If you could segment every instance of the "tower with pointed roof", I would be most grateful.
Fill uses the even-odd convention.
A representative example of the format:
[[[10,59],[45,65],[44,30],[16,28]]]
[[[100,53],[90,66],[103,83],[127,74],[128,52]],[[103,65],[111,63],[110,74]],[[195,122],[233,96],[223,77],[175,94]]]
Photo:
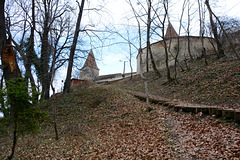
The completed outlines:
[[[170,22],[169,23],[165,36],[166,40],[167,38],[171,38],[178,37],[178,34],[177,33]]]
[[[80,79],[83,80],[87,80],[94,81],[99,75],[99,68],[97,66],[94,55],[92,50],[90,50],[90,52],[83,66],[80,70]]]

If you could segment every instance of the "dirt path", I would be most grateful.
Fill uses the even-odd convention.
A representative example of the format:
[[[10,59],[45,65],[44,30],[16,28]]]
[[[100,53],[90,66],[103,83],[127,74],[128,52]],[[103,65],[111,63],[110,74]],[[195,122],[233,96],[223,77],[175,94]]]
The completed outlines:
[[[170,109],[162,106],[158,104],[152,104],[157,108],[157,112],[159,116],[159,121],[165,124],[165,126],[168,130],[169,136],[171,136],[169,141],[172,145],[175,151],[176,155],[175,159],[236,159],[236,160],[240,158],[240,128],[238,124],[232,122],[224,121],[215,118],[215,115],[211,116],[207,116],[200,112],[197,114],[186,113],[181,111],[179,112],[174,112],[174,108]],[[160,101],[164,104],[170,100],[159,97],[150,95],[151,100]],[[143,97],[146,95],[140,92],[131,92],[131,94]],[[126,91],[129,93],[131,91]]]
[[[224,105],[220,106],[214,106],[198,104],[190,103],[181,101],[176,99],[172,100],[172,99],[163,98],[159,96],[149,94],[149,98],[151,102],[159,104],[170,107],[174,109],[174,111],[180,111],[196,113],[203,113],[207,115],[213,115],[219,117],[217,118],[231,119],[235,121],[236,123],[240,124],[240,109],[237,107],[228,106]],[[127,92],[139,98],[140,99],[146,99],[146,94],[142,92],[138,92],[130,90],[124,90]]]
[[[223,122],[212,117],[208,116],[204,116],[201,114],[191,115],[191,114],[171,112],[166,113],[163,108],[159,108],[159,115],[165,114],[165,119],[169,125],[169,130],[172,135],[175,148],[175,151],[180,155],[178,155],[180,159],[239,159],[240,155],[240,129],[233,123]]]

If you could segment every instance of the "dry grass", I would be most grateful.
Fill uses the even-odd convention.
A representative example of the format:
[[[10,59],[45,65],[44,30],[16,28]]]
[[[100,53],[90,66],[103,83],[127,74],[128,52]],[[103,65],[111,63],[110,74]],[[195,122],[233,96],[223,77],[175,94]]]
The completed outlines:
[[[173,82],[168,84],[165,76],[159,79],[154,78],[154,73],[151,72],[144,75],[148,78],[149,86],[149,90],[151,94],[160,96],[166,98],[174,99],[178,99],[183,101],[199,103],[205,104],[226,105],[234,107],[240,107],[240,63],[237,59],[227,58],[217,59],[212,55],[208,60],[210,64],[206,66],[203,59],[194,60],[194,61],[190,63],[191,69],[190,71],[178,71],[177,79],[178,83]],[[144,92],[144,85],[139,76],[135,76],[132,80],[126,79],[117,83],[112,84],[112,86],[127,89]],[[163,75],[167,74],[165,70],[160,71]],[[172,78],[174,73],[172,68]]]
[[[57,95],[40,106],[48,112],[50,117],[53,118],[53,108],[56,107],[56,118],[60,139],[56,142],[53,126],[53,119],[41,126],[41,131],[35,135],[27,135],[23,136],[19,135],[18,144],[16,150],[15,159],[154,159],[238,159],[240,151],[240,131],[234,123],[226,123],[209,116],[204,117],[200,114],[194,115],[189,114],[177,113],[157,105],[153,105],[153,110],[150,112],[146,112],[146,103],[139,100],[123,91],[115,88],[112,86],[141,91],[144,91],[143,83],[137,75],[132,81],[126,80],[111,85],[111,87],[105,86],[97,86],[72,92],[64,95]],[[151,73],[144,75],[149,78],[149,83],[150,93],[169,98],[176,98],[188,101],[216,104],[223,104],[239,106],[240,65],[238,61],[230,59],[223,59],[217,60],[212,58],[208,66],[205,66],[202,60],[198,60],[191,64],[192,68],[191,71],[179,72],[178,84],[170,83],[166,83],[166,78],[154,79],[154,75]],[[0,136],[0,159],[4,159],[10,154],[12,133],[11,135],[11,130]]]
[[[42,126],[42,131],[37,135],[20,136],[19,139],[15,157],[17,159],[88,159],[92,158],[95,159],[99,158],[108,159],[131,159],[136,158],[143,159],[155,157],[156,158],[171,158],[175,156],[174,148],[168,142],[169,137],[165,123],[161,123],[156,110],[150,113],[145,111],[147,107],[145,103],[124,92],[112,88],[104,87],[94,87],[79,91],[75,91],[65,95],[59,95],[46,102],[42,106],[49,114],[52,118],[53,106],[57,108],[57,123],[60,139],[56,142],[55,135],[53,128],[53,122],[52,120]],[[3,159],[10,154],[11,142],[11,135],[0,138],[0,159]]]

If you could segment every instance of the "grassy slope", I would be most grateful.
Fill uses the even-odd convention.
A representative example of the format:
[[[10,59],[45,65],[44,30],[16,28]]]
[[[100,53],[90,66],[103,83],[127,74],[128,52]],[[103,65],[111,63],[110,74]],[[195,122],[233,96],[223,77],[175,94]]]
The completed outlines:
[[[170,83],[166,83],[166,77],[164,76],[159,79],[154,79],[153,73],[146,73],[145,75],[148,79],[149,85],[149,89],[150,93],[156,95],[167,98],[174,99],[179,99],[183,101],[199,103],[206,104],[210,104],[225,105],[233,107],[240,107],[240,62],[229,58],[216,59],[215,57],[209,57],[209,65],[206,66],[203,60],[196,60],[190,63],[191,67],[191,71],[178,72],[178,84]],[[144,92],[144,86],[139,76],[135,76],[131,81],[128,79],[112,84],[114,86],[127,89]],[[165,76],[165,71],[161,69],[161,73]]]
[[[158,113],[157,115],[156,110],[151,112],[145,112],[147,105],[130,95],[118,90],[106,87],[94,87],[85,90],[75,91],[65,95],[59,95],[50,99],[42,107],[52,115],[53,111],[53,106],[55,105],[57,109],[57,120],[58,130],[60,134],[60,139],[57,141],[54,140],[55,136],[52,121],[42,126],[43,130],[38,135],[34,136],[31,135],[19,138],[18,144],[15,159],[63,159],[68,158],[81,159],[96,158],[101,157],[105,159],[132,158],[137,158],[144,159],[154,157],[169,158],[175,156],[172,147],[168,142],[169,136],[165,127],[165,123],[160,123]],[[2,159],[8,155],[11,147],[11,135],[8,136],[0,137],[0,144],[1,148],[0,159]]]
[[[217,159],[220,157],[239,157],[239,147],[240,143],[239,138],[239,129],[235,129],[234,124],[229,125],[213,119],[211,117],[201,118],[201,115],[190,115],[172,112],[165,112],[160,106],[153,106],[154,110],[150,112],[144,112],[147,107],[145,103],[122,91],[107,86],[105,87],[94,87],[79,91],[75,91],[65,95],[56,95],[41,106],[52,116],[54,106],[56,106],[57,116],[57,122],[60,138],[58,141],[54,140],[55,136],[53,128],[53,121],[46,123],[42,126],[42,131],[35,135],[19,136],[18,146],[16,150],[15,159],[91,159],[101,158],[106,159],[146,159],[157,158],[162,159],[166,158],[185,159],[203,159],[207,157],[211,159]],[[205,66],[201,60],[193,63],[191,72],[181,72],[178,85],[172,84],[167,84],[165,78],[153,80],[151,73],[146,75],[150,77],[149,80],[150,91],[155,94],[167,97],[205,103],[215,103],[239,106],[239,62],[234,60],[223,59],[219,60],[212,60],[208,66]],[[12,134],[0,135],[0,159],[3,159],[10,154]],[[122,81],[111,85],[114,86],[136,90],[143,91],[143,86],[142,81],[135,76],[133,81]],[[173,128],[168,126],[170,124],[174,126]],[[174,136],[177,141],[173,140]]]

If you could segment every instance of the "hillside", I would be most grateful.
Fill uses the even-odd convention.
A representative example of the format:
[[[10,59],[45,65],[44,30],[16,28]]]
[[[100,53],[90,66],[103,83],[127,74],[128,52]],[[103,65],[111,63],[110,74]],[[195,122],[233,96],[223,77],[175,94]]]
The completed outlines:
[[[55,96],[41,106],[49,113],[52,118],[53,106],[56,106],[58,133],[59,131],[60,138],[57,142],[55,139],[55,133],[53,129],[53,120],[43,125],[42,130],[39,134],[35,136],[29,135],[19,138],[19,140],[16,152],[16,159],[67,159],[71,158],[76,159],[84,159],[101,157],[107,159],[123,157],[136,157],[140,158],[147,157],[174,157],[175,155],[169,142],[169,137],[167,132],[164,127],[165,123],[159,123],[159,118],[156,111],[150,113],[144,111],[146,107],[145,103],[142,102],[130,95],[118,90],[102,87],[95,87],[84,90],[72,92],[69,94]],[[11,135],[2,135],[0,142],[1,150],[0,155],[0,159],[4,159],[5,156],[8,155],[11,147]]]
[[[148,80],[149,87],[149,91],[151,94],[174,100],[178,99],[182,101],[198,103],[204,104],[221,105],[225,105],[232,108],[240,108],[240,63],[237,59],[227,58],[217,59],[214,55],[207,58],[209,65],[205,66],[204,59],[198,59],[190,62],[191,71],[186,71],[188,70],[182,71],[178,70],[177,79],[178,83],[167,83],[166,74],[166,70],[160,70],[163,76],[162,78],[156,79],[153,72],[145,73],[144,75]],[[130,90],[145,92],[145,89],[142,81],[139,75],[138,76],[134,76],[132,80],[128,79],[112,84],[113,86]],[[171,69],[172,77],[174,77],[174,71],[172,67]]]
[[[175,112],[171,109],[162,106],[158,104],[150,104],[154,109],[150,112],[146,111],[147,107],[146,103],[127,93],[122,89],[142,90],[142,83],[137,76],[131,81],[127,79],[107,86],[93,86],[87,89],[77,90],[65,95],[61,94],[56,95],[40,106],[44,110],[48,113],[51,118],[49,122],[45,122],[41,127],[41,131],[34,135],[29,134],[24,136],[19,135],[18,144],[16,148],[15,159],[155,159],[238,159],[240,156],[240,130],[239,125],[227,120],[217,119],[213,116],[206,116],[201,113],[195,114],[179,112]],[[224,92],[228,93],[226,97],[233,97],[234,106],[238,107],[239,102],[237,98],[236,91],[240,88],[231,88],[239,84],[239,62],[232,60],[214,60],[207,66],[202,65],[202,61],[196,61],[200,68],[192,68],[192,72],[182,72],[180,76],[185,75],[184,80],[179,80],[180,84],[167,84],[165,80],[157,79],[153,80],[149,77],[149,84],[151,93],[166,95],[176,94],[171,98],[179,98],[183,97],[187,100],[196,93],[204,93],[193,96],[193,101],[203,100],[200,102],[213,103],[219,102],[205,97],[205,91],[209,91],[206,86],[200,86],[208,82],[214,84],[218,78],[220,82],[215,85],[216,87],[221,84],[220,91],[222,92],[224,88],[230,90]],[[0,159],[5,159],[10,154],[12,133],[10,131],[0,135]],[[188,95],[182,95],[183,90],[187,86],[187,81],[192,83],[188,86],[198,90]],[[54,109],[56,106],[56,119],[59,136],[59,140],[55,140],[54,124]],[[229,98],[220,102],[223,104],[230,104]],[[209,76],[212,71],[216,77]],[[222,78],[228,82],[221,82]],[[228,72],[231,75],[226,78]],[[162,87],[169,90],[164,91]],[[217,91],[213,89],[213,94]],[[203,98],[197,98],[198,95]],[[222,69],[218,68],[222,65]]]

